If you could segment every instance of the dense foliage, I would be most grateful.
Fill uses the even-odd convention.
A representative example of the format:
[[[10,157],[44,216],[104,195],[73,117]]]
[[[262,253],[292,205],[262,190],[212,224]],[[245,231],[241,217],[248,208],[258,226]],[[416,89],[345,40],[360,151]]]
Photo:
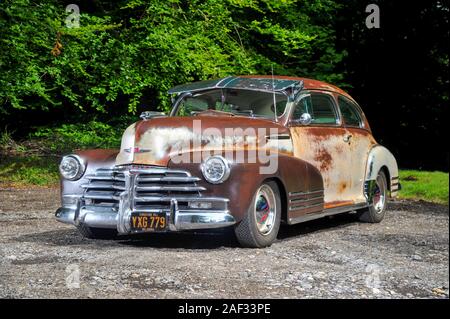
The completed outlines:
[[[31,135],[49,138],[56,124],[57,134],[66,145],[73,145],[67,140],[82,141],[102,146],[111,146],[121,127],[109,135],[100,135],[96,142],[78,138],[84,134],[90,135],[92,123],[100,123],[145,110],[167,110],[171,102],[166,91],[176,84],[237,74],[270,74],[273,68],[275,74],[299,75],[324,80],[347,89],[361,104],[368,116],[376,137],[394,151],[402,166],[448,169],[448,149],[432,149],[427,141],[439,139],[442,134],[448,106],[448,19],[449,7],[447,1],[434,1],[414,3],[399,1],[370,1],[379,4],[381,13],[381,29],[368,29],[365,25],[367,3],[351,0],[340,3],[336,0],[196,0],[66,1],[0,0],[0,132],[7,130],[19,138]],[[70,14],[64,8],[74,2],[79,6],[81,15],[78,28],[68,28],[66,21]],[[416,148],[425,148],[425,152],[411,152]],[[81,123],[85,126],[71,126],[66,123]]]
[[[9,113],[21,108],[48,110],[75,106],[87,112],[96,111],[102,112],[125,107],[132,113],[143,103],[148,107],[165,109],[169,106],[166,92],[173,85],[185,82],[234,74],[269,73],[273,65],[276,74],[303,74],[332,81],[340,81],[343,77],[333,72],[332,65],[340,61],[343,55],[336,52],[332,46],[334,33],[330,26],[333,12],[337,6],[330,0],[299,1],[293,0],[273,0],[255,1],[251,0],[203,1],[158,0],[150,1],[139,0],[110,2],[100,1],[79,4],[81,15],[79,28],[67,28],[66,23],[65,1],[48,1],[44,4],[29,0],[13,0],[1,4],[2,53],[0,57],[1,76],[0,81],[0,111]],[[57,39],[62,46],[58,55],[52,55],[51,51]]]

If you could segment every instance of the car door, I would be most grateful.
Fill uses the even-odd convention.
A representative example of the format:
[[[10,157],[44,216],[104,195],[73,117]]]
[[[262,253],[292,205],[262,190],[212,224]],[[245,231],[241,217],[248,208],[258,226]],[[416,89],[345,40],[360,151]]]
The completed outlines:
[[[341,124],[340,118],[334,96],[328,92],[322,91],[311,91],[299,97],[298,102],[293,106],[291,114],[291,119],[289,123],[294,146],[294,155],[308,162],[317,168],[320,172],[322,176],[324,185],[324,208],[330,208],[354,204],[351,188],[351,184],[352,178],[351,174],[352,168],[350,153],[348,151],[349,146],[346,141],[347,131]],[[307,125],[303,125],[298,121],[303,113],[307,113],[311,115],[311,123]]]
[[[365,127],[366,123],[363,113],[357,104],[348,98],[338,94],[337,98],[343,123],[345,128],[348,139],[348,147],[352,165],[352,172],[351,176],[352,180],[351,185],[351,192],[356,203],[361,203],[366,201],[364,194],[364,186],[367,162],[369,151],[376,143],[369,129]]]

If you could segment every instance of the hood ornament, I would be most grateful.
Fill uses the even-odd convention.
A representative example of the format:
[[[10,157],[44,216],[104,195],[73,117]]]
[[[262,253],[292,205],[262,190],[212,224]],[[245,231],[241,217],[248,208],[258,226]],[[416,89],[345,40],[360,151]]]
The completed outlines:
[[[135,147],[131,147],[129,148],[124,149],[124,152],[129,153],[144,153],[149,152],[152,150],[143,148]]]
[[[164,117],[167,115],[163,112],[151,111],[145,111],[141,113],[140,118],[143,120],[152,119],[150,118],[159,117]]]

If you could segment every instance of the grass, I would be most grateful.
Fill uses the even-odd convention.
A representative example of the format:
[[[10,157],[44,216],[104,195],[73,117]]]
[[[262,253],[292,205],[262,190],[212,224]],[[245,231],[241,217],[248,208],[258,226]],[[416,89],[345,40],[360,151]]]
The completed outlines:
[[[0,158],[0,189],[14,187],[18,188],[31,187],[50,187],[55,186],[59,183],[58,164],[58,158],[39,157],[34,155],[24,157],[20,156],[12,158],[10,157],[4,158]]]
[[[121,123],[104,123],[93,120],[86,123],[56,125],[52,127],[41,127],[35,128],[28,138],[18,142],[13,139],[13,133],[5,129],[0,132],[0,188],[19,187],[33,187],[37,186],[50,187],[59,183],[58,164],[61,155],[71,153],[74,149],[103,148],[119,148],[124,124],[132,122],[130,118],[116,118]]]
[[[435,172],[411,170],[400,170],[400,182],[402,186],[402,190],[399,193],[399,198],[410,199],[418,199],[448,205],[449,203],[449,174],[442,172]]]

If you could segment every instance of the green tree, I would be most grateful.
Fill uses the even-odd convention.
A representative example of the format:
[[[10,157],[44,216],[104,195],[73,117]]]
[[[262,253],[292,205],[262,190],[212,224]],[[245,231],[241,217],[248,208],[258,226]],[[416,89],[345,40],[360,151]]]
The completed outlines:
[[[172,86],[181,83],[235,74],[270,74],[272,67],[275,73],[314,77],[340,84],[344,77],[333,70],[346,53],[335,50],[332,23],[338,7],[332,0],[259,0],[196,1],[164,0],[145,1],[141,0],[109,2],[99,1],[80,3],[80,28],[67,28],[64,21],[68,14],[64,10],[67,2],[53,0],[38,4],[29,0],[4,1],[0,6],[0,21],[2,53],[0,59],[0,112],[9,113],[19,109],[33,109],[45,111],[59,109],[71,111],[79,109],[87,113],[99,113],[119,109],[123,112],[134,112],[140,107],[167,110],[170,104],[166,92]],[[51,55],[57,39],[62,46],[59,54]]]

